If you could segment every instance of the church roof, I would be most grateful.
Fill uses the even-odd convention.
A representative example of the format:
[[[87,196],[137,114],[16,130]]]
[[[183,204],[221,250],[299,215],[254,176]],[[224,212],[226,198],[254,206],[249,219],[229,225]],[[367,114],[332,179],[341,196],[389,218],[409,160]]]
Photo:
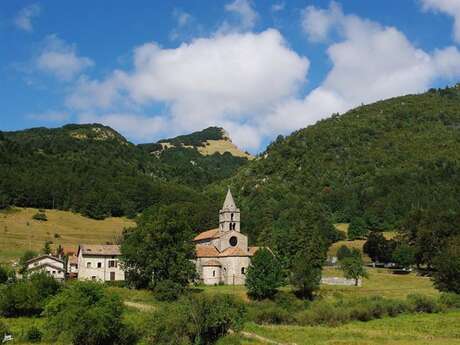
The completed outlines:
[[[196,256],[197,258],[204,257],[217,257],[219,256],[219,252],[216,248],[215,246],[205,245],[197,245],[196,248]]]
[[[237,208],[230,190],[229,188],[223,205],[223,210],[236,210]]]
[[[209,260],[202,264],[202,266],[217,266],[221,267],[221,265],[219,261],[215,260]]]
[[[231,247],[226,249],[218,255],[221,257],[238,256],[247,256],[251,255],[249,253],[244,251],[240,248],[236,247]]]
[[[217,229],[213,229],[202,232],[196,236],[193,240],[194,241],[198,241],[208,239],[212,239],[219,238],[222,234],[222,233],[219,228],[215,228]]]
[[[248,250],[251,256],[252,256],[258,251],[260,247],[248,247]]]

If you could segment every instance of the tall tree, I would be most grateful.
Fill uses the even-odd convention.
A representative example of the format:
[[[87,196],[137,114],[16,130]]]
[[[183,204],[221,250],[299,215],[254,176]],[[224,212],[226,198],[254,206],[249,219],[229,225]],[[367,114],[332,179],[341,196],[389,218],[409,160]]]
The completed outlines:
[[[360,251],[356,249],[353,249],[351,255],[342,259],[340,262],[340,267],[344,274],[347,279],[355,279],[355,286],[358,286],[360,278],[367,277],[368,275],[364,265],[363,259]]]
[[[460,294],[460,235],[449,239],[449,244],[434,260],[434,270],[433,279],[436,287],[440,290]]]
[[[156,209],[152,208],[145,211],[138,221],[137,227],[124,231],[121,244],[122,260],[127,275],[127,279],[133,286],[154,289],[165,287],[177,289],[178,294],[187,288],[189,283],[196,277],[195,265],[190,261],[194,258],[194,246],[192,242],[193,235],[186,216],[178,204]]]

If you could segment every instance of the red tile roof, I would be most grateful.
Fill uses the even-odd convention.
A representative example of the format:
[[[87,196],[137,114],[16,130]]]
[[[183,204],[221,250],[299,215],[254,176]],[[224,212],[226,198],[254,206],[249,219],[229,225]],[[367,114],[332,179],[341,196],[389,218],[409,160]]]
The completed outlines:
[[[248,249],[250,256],[252,256],[261,248],[259,247],[248,247]]]
[[[245,252],[241,249],[237,247],[231,247],[226,249],[218,255],[221,257],[240,256],[247,256],[251,255],[247,252]]]
[[[222,233],[219,228],[215,228],[217,229],[213,229],[202,232],[196,236],[193,240],[194,241],[198,241],[208,239],[212,239],[219,238],[222,234]]]
[[[215,246],[205,245],[197,245],[196,248],[196,257],[200,258],[201,257],[215,257],[219,256],[219,252],[216,248]]]

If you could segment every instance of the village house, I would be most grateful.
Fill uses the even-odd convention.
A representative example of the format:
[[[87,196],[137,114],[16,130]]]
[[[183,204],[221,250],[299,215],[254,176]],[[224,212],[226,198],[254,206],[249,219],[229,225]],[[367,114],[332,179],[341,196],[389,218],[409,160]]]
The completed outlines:
[[[193,240],[196,247],[196,268],[201,282],[207,285],[227,284],[230,285],[241,285],[245,283],[247,269],[250,264],[251,258],[259,248],[257,247],[248,247],[248,237],[240,232],[240,211],[236,206],[230,190],[228,190],[223,206],[219,213],[219,228],[208,230],[200,233]]]
[[[62,250],[62,254],[64,258],[66,258],[67,263],[66,267],[67,273],[67,278],[72,279],[76,279],[78,276],[78,261],[77,252],[78,248],[76,247],[63,247]]]
[[[85,280],[110,281],[123,281],[125,278],[125,273],[121,267],[119,258],[121,254],[119,245],[80,245],[77,252],[78,280]]]
[[[26,262],[27,272],[31,274],[38,272],[44,272],[51,276],[59,281],[64,281],[66,272],[64,261],[58,258],[51,255],[46,254],[33,258]]]

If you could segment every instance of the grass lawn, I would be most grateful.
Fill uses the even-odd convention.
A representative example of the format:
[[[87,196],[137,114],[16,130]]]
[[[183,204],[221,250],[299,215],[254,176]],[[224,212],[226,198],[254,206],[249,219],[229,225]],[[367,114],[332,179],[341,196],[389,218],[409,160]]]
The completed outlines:
[[[75,246],[81,243],[95,244],[98,243],[113,242],[121,233],[124,228],[134,225],[132,221],[122,218],[110,218],[100,221],[90,219],[74,213],[55,210],[46,210],[48,221],[42,222],[31,219],[38,211],[37,209],[27,208],[19,208],[0,212],[0,262],[7,262],[19,258],[23,252],[29,249],[39,251],[46,240],[53,241],[54,245]]]
[[[449,345],[460,344],[460,310],[438,314],[425,314],[405,315],[394,318],[387,318],[365,322],[354,322],[337,327],[316,326],[312,327],[288,326],[260,326],[251,323],[246,325],[245,330],[279,342],[302,345],[342,344],[365,345],[381,344],[392,345],[407,345],[411,344],[424,345]],[[252,344],[263,344],[263,343],[252,342]]]

